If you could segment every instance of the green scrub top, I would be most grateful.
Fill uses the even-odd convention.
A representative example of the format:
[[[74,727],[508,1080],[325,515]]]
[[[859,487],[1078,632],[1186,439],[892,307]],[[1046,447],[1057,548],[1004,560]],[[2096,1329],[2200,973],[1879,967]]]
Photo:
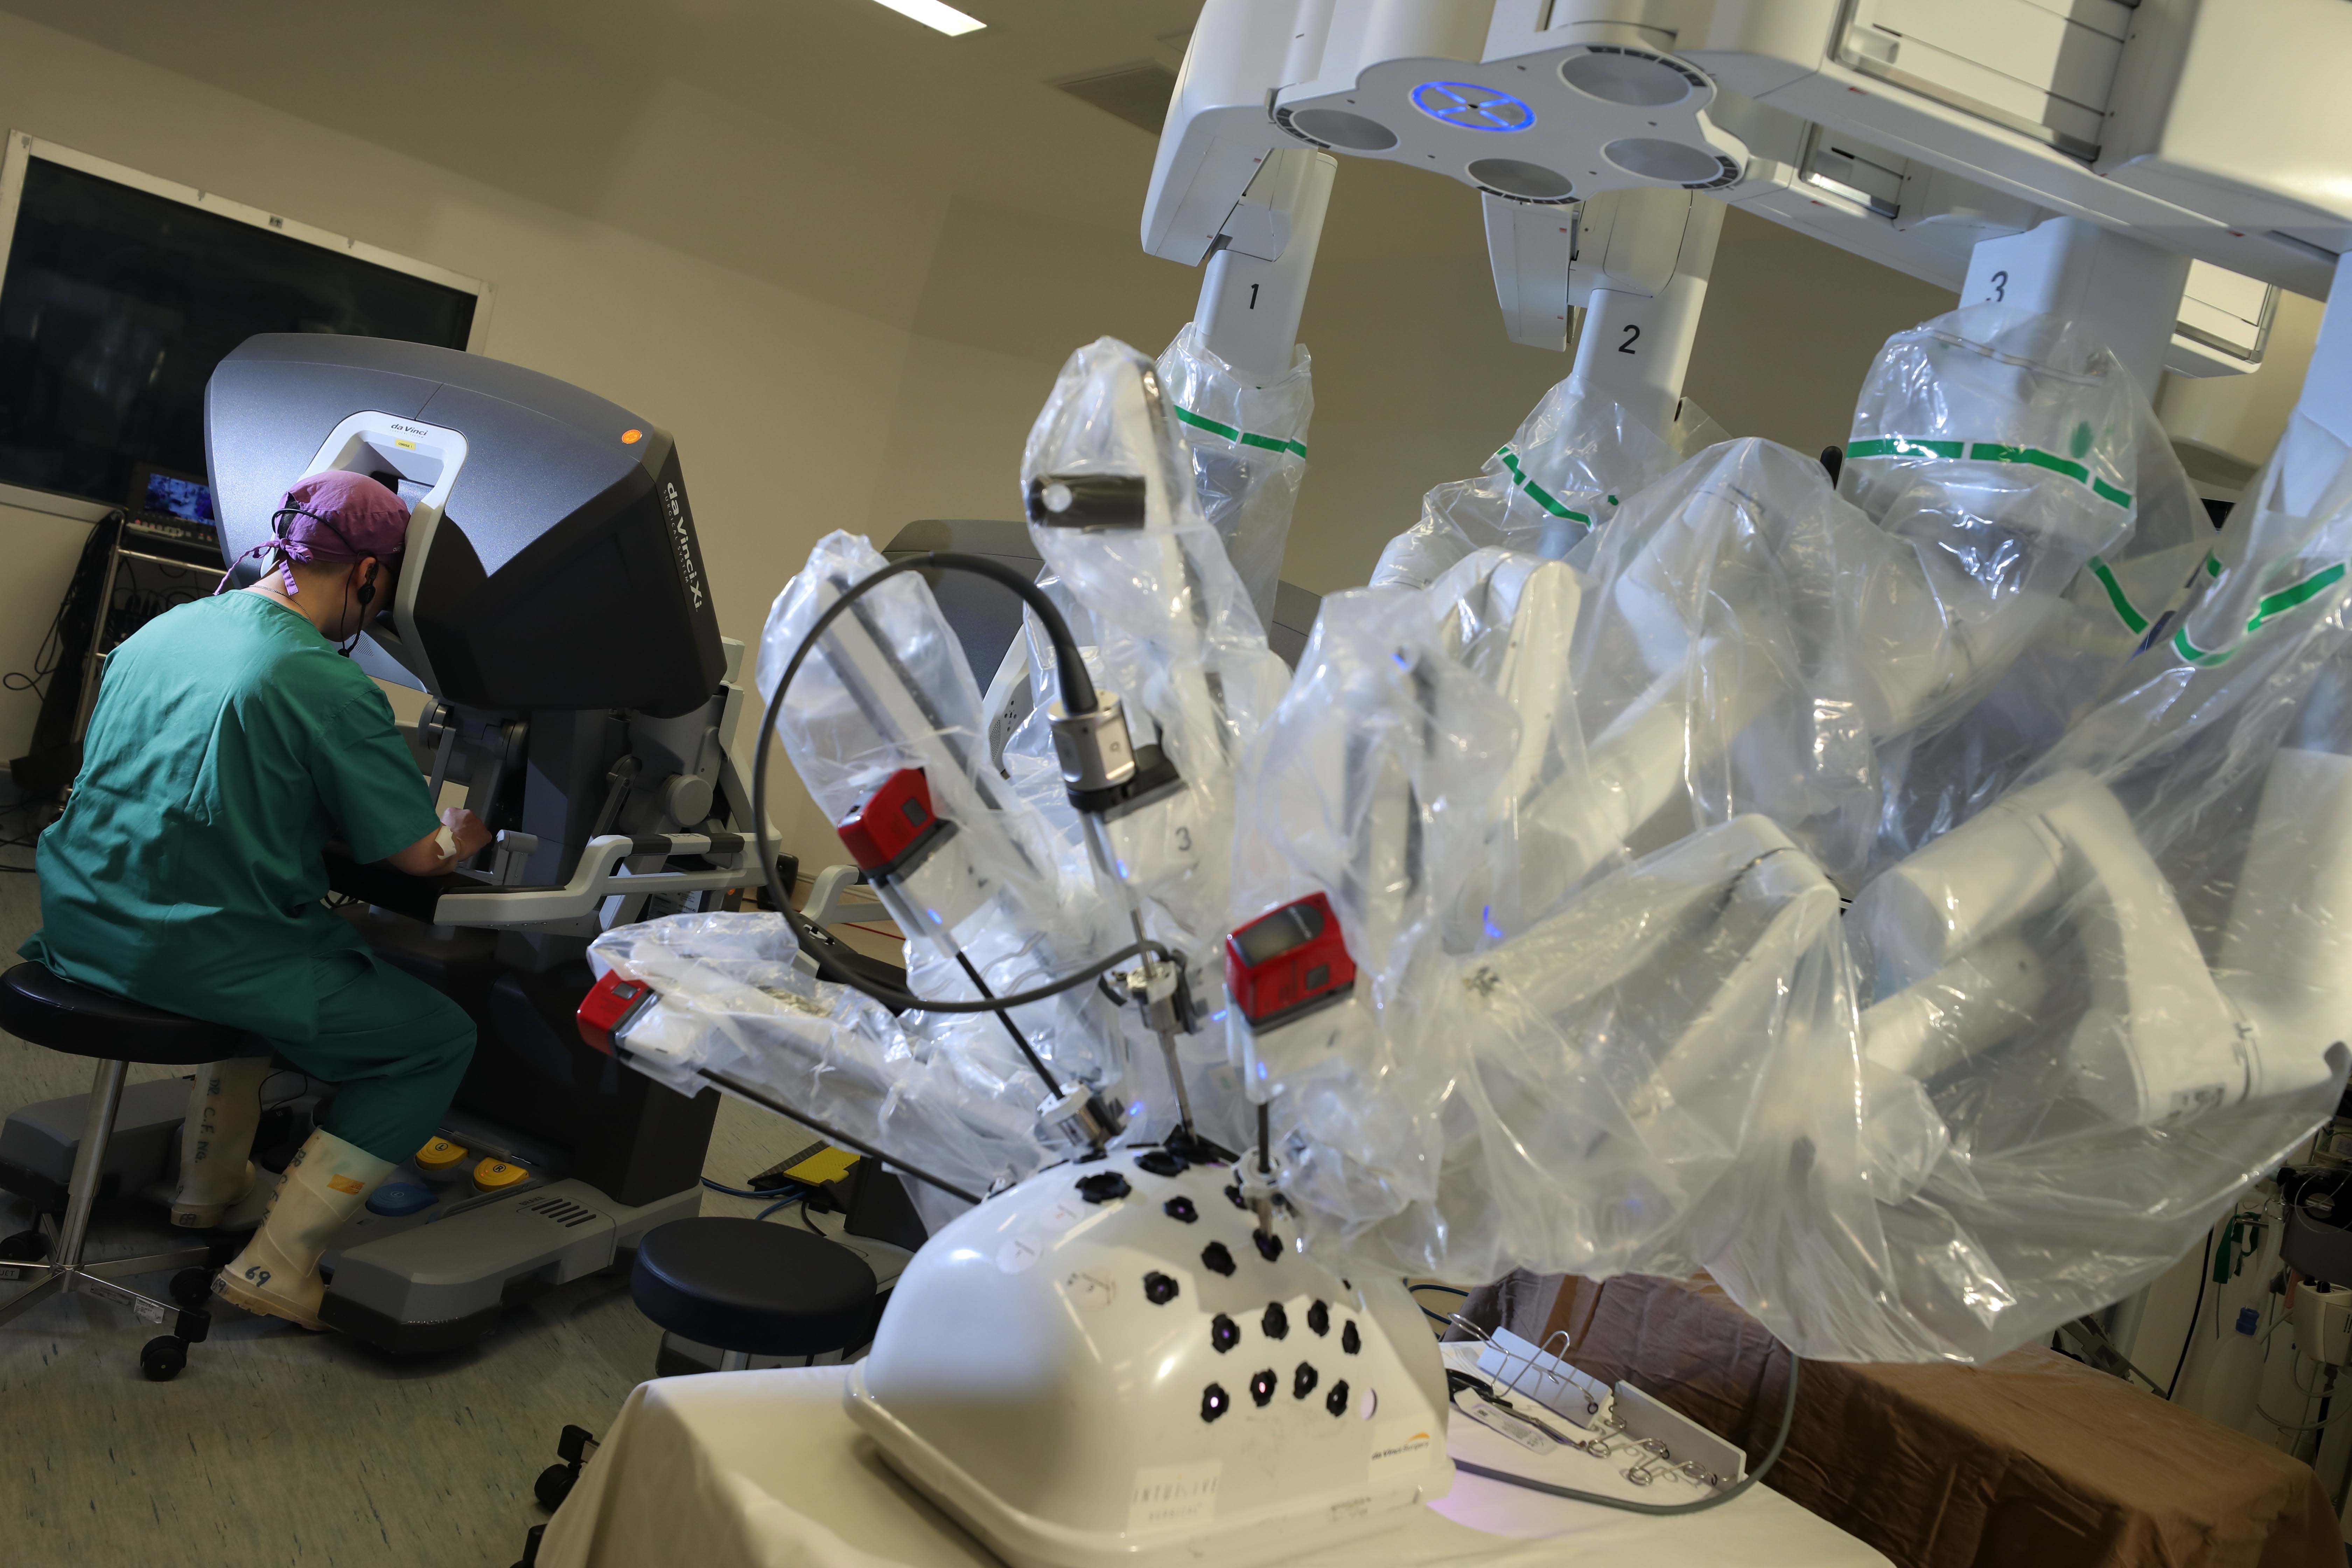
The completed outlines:
[[[175,607],[141,628],[110,656],[75,789],[65,813],[41,836],[37,853],[44,924],[19,951],[69,979],[184,1015],[247,1028],[269,1039],[307,1040],[318,1030],[316,957],[365,945],[352,927],[325,910],[324,845],[339,837],[360,862],[383,860],[439,826],[425,783],[380,689],[298,611],[257,593],[235,591]]]

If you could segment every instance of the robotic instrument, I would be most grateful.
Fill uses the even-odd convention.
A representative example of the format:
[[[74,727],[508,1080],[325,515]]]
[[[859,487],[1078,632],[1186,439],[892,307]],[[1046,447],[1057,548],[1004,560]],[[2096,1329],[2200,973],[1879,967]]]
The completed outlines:
[[[387,1184],[330,1250],[326,1321],[394,1352],[444,1349],[487,1333],[508,1296],[603,1268],[649,1226],[695,1212],[716,1095],[690,1098],[616,1068],[581,1043],[571,1016],[593,982],[583,955],[601,931],[651,916],[717,907],[763,880],[750,851],[748,776],[730,750],[742,699],[736,679],[741,646],[720,638],[676,445],[652,420],[541,374],[477,356],[403,342],[317,335],[261,335],[242,344],[215,370],[205,403],[209,467],[229,559],[267,536],[274,500],[294,478],[337,468],[372,474],[412,503],[407,545],[396,588],[353,654],[372,674],[426,696],[410,740],[436,799],[466,804],[496,833],[492,847],[438,880],[331,860],[329,881],[379,953],[452,995],[477,1021],[480,1046],[441,1135],[450,1146]],[[168,1180],[184,1085],[170,1080],[127,1098],[116,1187],[128,1194]],[[0,1180],[33,1191],[69,1166],[79,1110],[64,1100],[21,1111],[0,1134]]]

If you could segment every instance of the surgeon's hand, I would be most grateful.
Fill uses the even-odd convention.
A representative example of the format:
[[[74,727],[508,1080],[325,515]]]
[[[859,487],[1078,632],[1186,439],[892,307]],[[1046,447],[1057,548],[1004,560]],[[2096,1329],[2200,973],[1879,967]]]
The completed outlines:
[[[408,875],[425,876],[445,873],[490,843],[491,833],[478,816],[467,809],[452,807],[442,812],[443,826],[390,858],[389,864]],[[446,852],[453,843],[455,852]]]

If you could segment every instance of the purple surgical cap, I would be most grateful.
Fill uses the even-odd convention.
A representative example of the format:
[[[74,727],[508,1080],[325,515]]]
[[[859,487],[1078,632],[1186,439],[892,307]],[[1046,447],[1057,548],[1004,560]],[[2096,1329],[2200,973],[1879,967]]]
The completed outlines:
[[[289,595],[299,593],[288,561],[318,562],[355,561],[370,556],[388,560],[399,554],[404,543],[410,507],[397,494],[365,475],[341,470],[331,470],[304,478],[287,490],[273,519],[273,537],[246,552],[239,560],[268,551],[278,551],[278,569]],[[215,593],[228,584],[225,574]]]

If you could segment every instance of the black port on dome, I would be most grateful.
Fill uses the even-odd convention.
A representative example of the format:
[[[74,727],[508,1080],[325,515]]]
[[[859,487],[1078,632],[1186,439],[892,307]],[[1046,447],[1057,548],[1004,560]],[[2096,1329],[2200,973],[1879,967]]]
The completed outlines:
[[[1255,1404],[1260,1407],[1268,1405],[1279,1385],[1280,1380],[1277,1373],[1271,1369],[1264,1369],[1254,1374],[1249,1384],[1250,1392]]]
[[[1168,1199],[1162,1205],[1164,1215],[1186,1224],[1194,1223],[1199,1217],[1197,1208],[1190,1198],[1180,1195]]]
[[[1213,1350],[1222,1354],[1229,1352],[1238,1343],[1241,1331],[1237,1323],[1228,1315],[1220,1312],[1212,1321],[1211,1340]]]
[[[1231,1277],[1235,1271],[1235,1263],[1230,1251],[1222,1242],[1213,1242],[1204,1247],[1201,1256],[1203,1266],[1220,1276]]]
[[[1318,1382],[1318,1374],[1316,1368],[1310,1363],[1303,1362],[1297,1367],[1293,1381],[1293,1398],[1304,1400],[1314,1391]]]
[[[1359,1353],[1361,1347],[1361,1339],[1356,1324],[1351,1321],[1344,1325],[1341,1337],[1341,1347],[1344,1352],[1350,1355]]]
[[[1286,1337],[1289,1328],[1286,1313],[1281,1302],[1268,1304],[1263,1315],[1261,1324],[1262,1331],[1267,1337],[1277,1341]]]
[[[1126,1177],[1116,1172],[1106,1171],[1080,1178],[1076,1189],[1087,1203],[1098,1205],[1122,1198],[1129,1194],[1132,1189]]]
[[[1252,1239],[1257,1250],[1263,1258],[1270,1262],[1278,1260],[1284,1253],[1284,1246],[1280,1237],[1270,1230],[1261,1229],[1253,1232]]]
[[[1164,1273],[1156,1270],[1146,1273],[1143,1281],[1143,1290],[1148,1300],[1156,1305],[1163,1305],[1176,1298],[1179,1293],[1178,1280]]]
[[[1325,1402],[1325,1407],[1334,1417],[1345,1415],[1349,1403],[1349,1384],[1344,1379],[1335,1382]]]
[[[1214,1422],[1230,1409],[1232,1405],[1231,1397],[1220,1384],[1212,1382],[1203,1391],[1201,1406],[1201,1417],[1205,1422]]]
[[[1328,1336],[1330,1327],[1330,1314],[1328,1303],[1318,1300],[1310,1304],[1307,1316],[1307,1323],[1311,1331],[1319,1337]]]

